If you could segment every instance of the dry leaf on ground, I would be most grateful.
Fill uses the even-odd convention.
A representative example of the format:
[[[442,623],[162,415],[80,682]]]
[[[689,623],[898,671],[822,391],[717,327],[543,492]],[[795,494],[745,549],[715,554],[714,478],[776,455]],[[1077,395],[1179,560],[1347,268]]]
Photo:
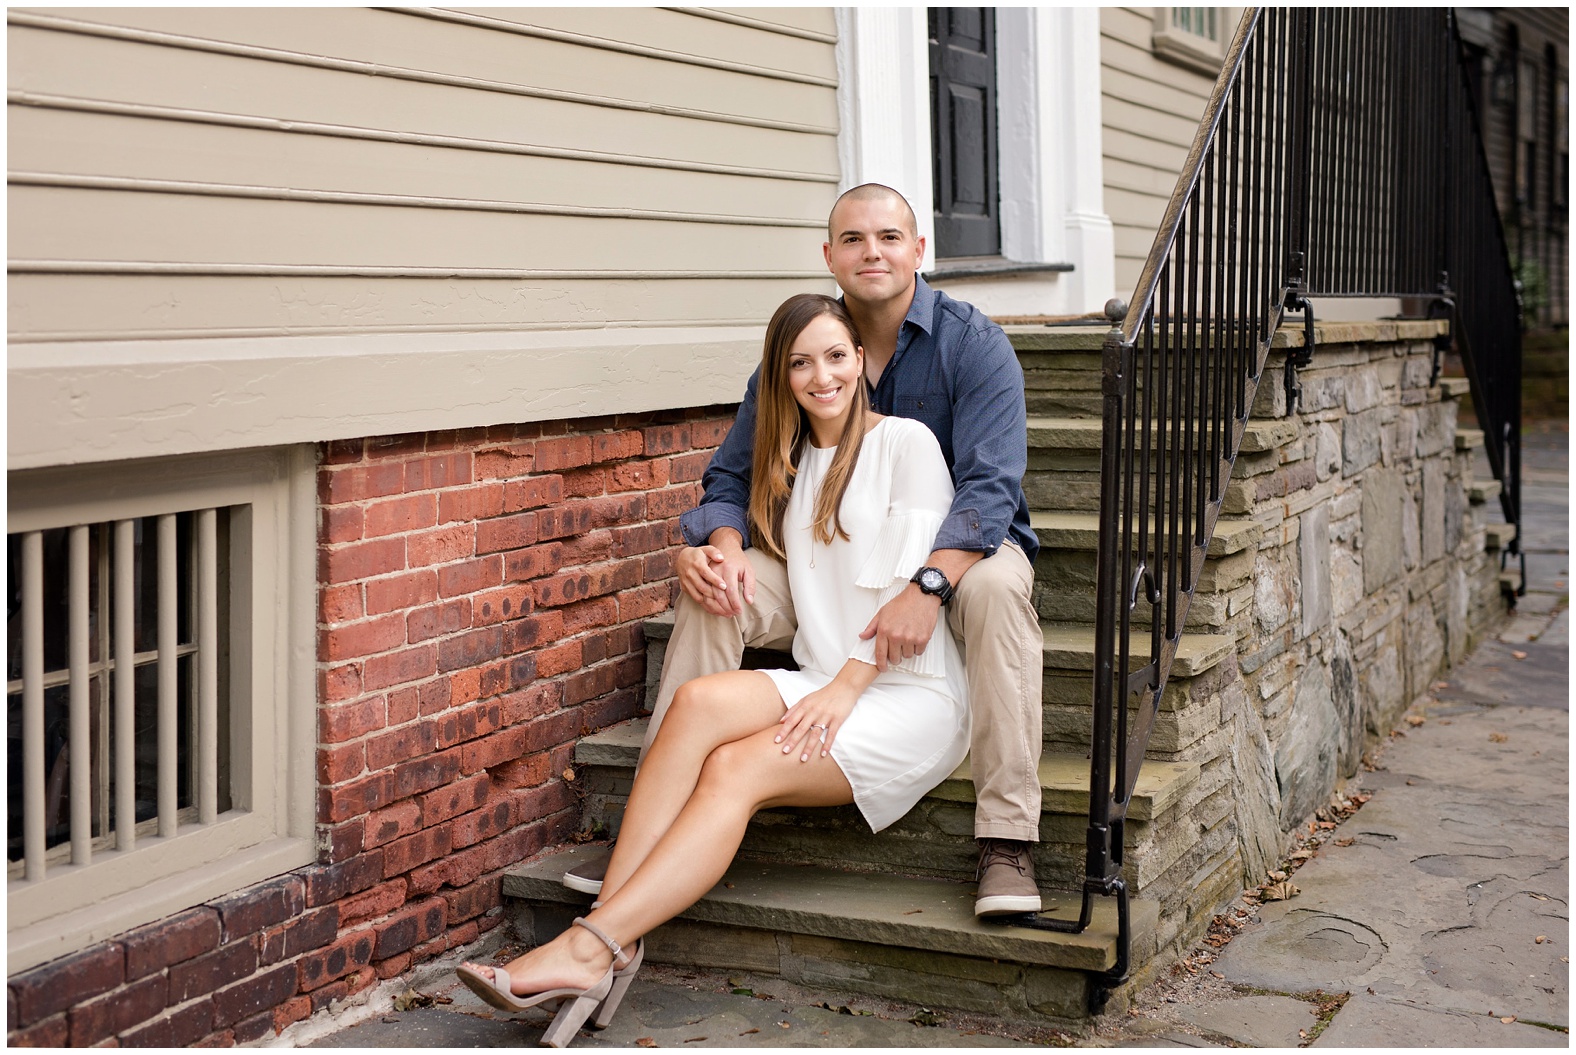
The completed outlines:
[[[646,1037],[637,1038],[635,1042],[638,1046],[649,1048],[658,1047],[657,1042],[650,1036]]]
[[[1542,935],[1540,934],[1534,938],[1536,944],[1542,944],[1548,941],[1547,935]]]
[[[1338,847],[1348,847],[1354,845],[1355,839],[1349,837],[1335,840],[1334,845]]]
[[[1265,888],[1262,895],[1265,901],[1282,901],[1291,899],[1300,893],[1300,889],[1291,883],[1283,881],[1271,885]]]
[[[1502,1024],[1510,1024],[1516,1022],[1516,1015],[1501,1017],[1500,1020]]]
[[[1527,652],[1518,650],[1513,650],[1511,654],[1517,660],[1523,660],[1527,658],[1528,654]]]
[[[1408,715],[1406,718],[1407,723],[1412,726],[1417,727],[1425,724],[1426,718],[1419,715]]]
[[[1489,741],[1496,743],[1503,743],[1508,742],[1508,736],[1502,733],[1494,732],[1489,733]]]

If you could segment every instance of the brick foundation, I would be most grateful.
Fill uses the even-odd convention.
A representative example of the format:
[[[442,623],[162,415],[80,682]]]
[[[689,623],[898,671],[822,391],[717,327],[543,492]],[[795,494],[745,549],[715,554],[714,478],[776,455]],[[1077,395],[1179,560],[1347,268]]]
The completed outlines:
[[[636,714],[644,692],[645,652],[641,621],[667,609],[677,590],[671,567],[679,515],[698,501],[700,475],[732,421],[732,408],[720,408],[333,442],[321,448],[318,482],[318,862],[9,978],[8,1043],[21,1046],[237,1044],[262,1038],[498,926],[501,870],[574,833],[580,811],[570,762],[580,735]]]

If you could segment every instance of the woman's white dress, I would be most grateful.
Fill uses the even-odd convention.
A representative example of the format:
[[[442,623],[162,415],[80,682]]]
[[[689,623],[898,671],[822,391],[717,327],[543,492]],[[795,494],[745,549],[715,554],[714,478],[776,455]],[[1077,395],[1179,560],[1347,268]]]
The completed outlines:
[[[841,523],[849,537],[826,544],[813,539],[811,528],[816,494],[837,450],[805,446],[783,522],[786,564],[798,627],[792,651],[800,671],[768,670],[788,707],[794,707],[810,692],[828,685],[849,658],[874,663],[874,640],[858,639],[879,608],[903,590],[914,572],[925,564],[955,492],[938,442],[925,426],[910,419],[888,416],[867,433],[840,510]],[[856,804],[875,832],[893,823],[956,768],[969,748],[969,722],[964,665],[943,611],[925,652],[885,671],[866,689],[835,739],[831,753],[853,789]]]

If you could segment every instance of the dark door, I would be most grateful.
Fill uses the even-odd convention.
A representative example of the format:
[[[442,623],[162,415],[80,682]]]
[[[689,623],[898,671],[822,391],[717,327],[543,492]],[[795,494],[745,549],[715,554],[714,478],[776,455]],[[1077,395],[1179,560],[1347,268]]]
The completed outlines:
[[[929,8],[929,51],[936,242],[934,258],[1000,255],[996,101],[996,57],[993,8]]]

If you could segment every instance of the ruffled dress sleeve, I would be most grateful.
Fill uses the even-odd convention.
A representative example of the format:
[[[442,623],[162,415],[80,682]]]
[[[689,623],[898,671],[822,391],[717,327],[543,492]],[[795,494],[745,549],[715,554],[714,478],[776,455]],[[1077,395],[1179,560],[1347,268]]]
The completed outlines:
[[[938,443],[926,426],[906,419],[893,419],[886,424],[894,433],[888,437],[887,452],[892,461],[891,485],[886,518],[874,545],[856,576],[855,586],[878,592],[878,609],[903,591],[914,573],[925,564],[952,503],[954,488]],[[942,678],[946,677],[945,650],[934,646],[934,634],[930,645],[919,654],[891,667],[925,677]],[[866,663],[875,664],[875,643],[873,639],[857,641],[849,657]],[[949,633],[944,615],[938,620],[935,633]]]

